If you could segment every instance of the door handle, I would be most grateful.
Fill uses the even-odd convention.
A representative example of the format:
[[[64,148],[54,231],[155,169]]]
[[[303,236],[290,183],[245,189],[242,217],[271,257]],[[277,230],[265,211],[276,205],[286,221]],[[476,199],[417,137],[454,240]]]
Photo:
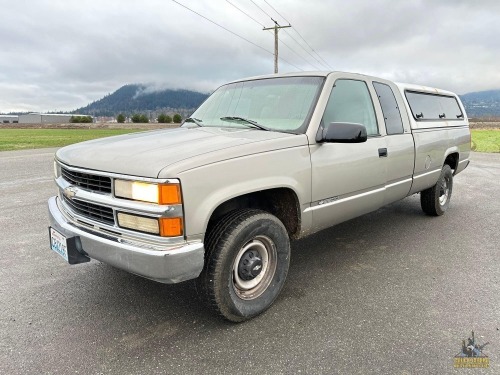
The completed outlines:
[[[387,148],[380,148],[378,149],[379,157],[387,157],[388,155]]]

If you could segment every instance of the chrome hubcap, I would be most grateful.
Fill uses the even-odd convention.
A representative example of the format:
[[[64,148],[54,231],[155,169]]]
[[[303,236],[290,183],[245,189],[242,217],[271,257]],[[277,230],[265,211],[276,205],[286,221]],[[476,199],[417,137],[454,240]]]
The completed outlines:
[[[236,293],[241,299],[250,300],[258,297],[268,288],[275,274],[277,261],[277,251],[274,243],[268,236],[257,236],[243,246],[239,251],[235,259],[232,272],[234,289]]]
[[[449,182],[447,178],[445,178],[442,183],[440,187],[439,198],[439,202],[442,207],[447,201],[449,196]]]

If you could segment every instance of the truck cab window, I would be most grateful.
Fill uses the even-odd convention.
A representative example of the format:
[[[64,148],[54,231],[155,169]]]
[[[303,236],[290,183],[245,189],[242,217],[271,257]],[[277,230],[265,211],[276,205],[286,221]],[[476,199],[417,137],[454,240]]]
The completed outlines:
[[[378,128],[374,109],[370,94],[365,82],[356,80],[338,79],[335,83],[329,98],[328,103],[323,116],[323,124],[326,126],[332,122],[355,123],[361,124],[366,127],[368,136],[378,134]]]
[[[393,92],[390,86],[388,85],[377,82],[373,82],[374,88],[379,98],[386,126],[387,133],[388,135],[399,134],[403,134],[403,126],[400,111],[398,106]]]

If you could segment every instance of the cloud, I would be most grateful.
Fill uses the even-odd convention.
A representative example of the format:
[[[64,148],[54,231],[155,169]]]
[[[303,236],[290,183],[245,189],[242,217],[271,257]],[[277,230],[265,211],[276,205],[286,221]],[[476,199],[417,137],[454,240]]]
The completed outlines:
[[[27,110],[72,110],[94,101],[128,83],[144,83],[153,89],[160,87],[193,89],[209,93],[222,83],[247,76],[271,73],[273,69],[273,34],[262,30],[262,25],[273,26],[267,13],[282,24],[287,24],[268,4],[272,5],[294,28],[280,30],[280,56],[294,66],[280,60],[280,71],[328,69],[325,62],[334,69],[371,74],[391,79],[445,88],[462,93],[500,87],[500,75],[496,66],[500,58],[500,6],[498,1],[413,0],[401,1],[380,1],[362,0],[342,1],[254,0],[264,11],[247,1],[230,0],[258,22],[251,19],[227,2],[206,0],[194,2],[179,1],[261,47],[256,47],[233,35],[171,1],[150,0],[70,1],[40,0],[29,3],[0,0],[0,5],[6,15],[10,14],[16,17],[3,17],[0,27],[0,112]],[[315,49],[311,51],[301,36]]]

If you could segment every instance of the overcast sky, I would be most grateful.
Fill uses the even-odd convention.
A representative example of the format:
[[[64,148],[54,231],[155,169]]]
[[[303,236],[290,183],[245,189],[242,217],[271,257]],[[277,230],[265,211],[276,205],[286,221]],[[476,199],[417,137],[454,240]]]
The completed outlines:
[[[274,34],[262,30],[262,25],[273,26],[270,15],[282,25],[291,24],[293,28],[280,31],[280,58],[280,73],[304,70],[339,70],[370,74],[398,81],[439,87],[460,93],[500,88],[500,0],[279,0],[177,0],[183,4],[257,45],[253,45],[206,20],[170,0],[0,0],[0,113],[24,111],[72,110],[96,100],[128,83],[147,83],[153,88],[186,88],[208,93],[224,82],[248,76],[273,73]]]

